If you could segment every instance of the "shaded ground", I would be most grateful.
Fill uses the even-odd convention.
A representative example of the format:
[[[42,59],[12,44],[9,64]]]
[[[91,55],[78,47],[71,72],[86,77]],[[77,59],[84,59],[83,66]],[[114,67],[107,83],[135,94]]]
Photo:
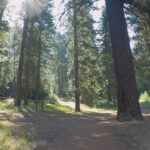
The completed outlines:
[[[34,128],[36,133],[35,139],[33,139],[34,147],[30,148],[30,150],[89,150],[150,150],[150,129],[149,131],[150,123],[150,111],[148,110],[144,114],[145,118],[144,121],[135,121],[127,123],[119,123],[115,121],[116,113],[92,113],[80,114],[76,115],[74,114],[70,114],[42,113],[40,112],[33,115],[32,116],[15,113],[0,113],[1,120],[8,120],[16,124],[13,128],[20,130],[24,129],[28,131],[33,132],[32,128]],[[144,112],[147,108],[142,105],[143,110]]]

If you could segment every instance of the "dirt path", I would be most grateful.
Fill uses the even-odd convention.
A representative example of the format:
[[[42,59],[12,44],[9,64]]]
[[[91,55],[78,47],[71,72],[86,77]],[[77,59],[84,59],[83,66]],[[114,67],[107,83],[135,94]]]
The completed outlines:
[[[33,126],[36,130],[37,135],[33,142],[37,145],[33,150],[150,150],[150,129],[149,131],[150,123],[150,119],[148,113],[144,116],[146,116],[143,122],[141,121],[135,121],[128,123],[119,123],[115,121],[115,114],[103,113],[85,114],[81,115],[65,114],[56,114],[39,113],[33,116],[26,116],[15,114],[0,114],[0,118],[8,120],[15,123],[19,129],[25,129],[29,131]]]

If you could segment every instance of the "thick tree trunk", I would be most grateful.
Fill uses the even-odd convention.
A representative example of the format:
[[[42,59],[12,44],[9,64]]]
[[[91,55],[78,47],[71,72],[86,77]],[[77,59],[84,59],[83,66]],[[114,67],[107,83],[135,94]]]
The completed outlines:
[[[39,101],[39,97],[40,83],[40,71],[41,57],[41,34],[40,32],[39,43],[39,50],[38,57],[37,68],[37,72],[36,85],[36,94],[35,107],[36,112],[37,110]]]
[[[79,94],[80,96],[79,91],[79,69],[78,54],[78,44],[77,29],[77,13],[76,0],[74,0],[74,58],[75,74],[75,101],[76,99],[75,106],[75,111],[78,111],[76,112],[80,111],[80,100],[79,96],[80,98]]]
[[[118,95],[118,109],[117,120],[120,121],[127,121],[132,120],[132,118],[140,120],[142,117],[141,111],[138,99],[138,96],[136,83],[133,59],[130,46],[125,17],[123,9],[123,3],[119,0],[106,0],[107,15],[108,17],[110,32],[112,44],[114,61],[115,65],[115,70],[117,83]]]
[[[31,49],[32,43],[31,45],[30,41],[32,41],[33,29],[33,22],[31,25],[30,36],[30,38],[29,45],[27,51],[27,59],[28,63],[27,61],[26,71],[26,75],[25,90],[24,105],[28,105],[29,91],[29,80],[30,74],[31,60]]]
[[[26,19],[25,17],[24,24],[22,37],[22,41],[20,54],[19,65],[18,69],[17,84],[17,89],[16,87],[17,92],[16,90],[17,94],[16,92],[15,106],[21,106],[21,100],[22,86],[22,74],[23,68],[24,54],[24,50],[26,41],[27,31],[29,19],[28,16]]]

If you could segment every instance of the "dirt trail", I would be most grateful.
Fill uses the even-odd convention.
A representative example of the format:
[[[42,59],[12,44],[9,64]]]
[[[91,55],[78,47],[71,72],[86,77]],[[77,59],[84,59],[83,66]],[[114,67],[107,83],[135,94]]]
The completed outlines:
[[[67,114],[56,114],[40,113],[40,112],[35,115],[31,116],[26,116],[15,114],[0,114],[1,118],[9,120],[17,125],[17,127],[25,129],[29,131],[31,127],[36,127],[37,137],[33,142],[36,144],[36,148],[33,150],[150,150],[150,133],[149,129],[150,125],[150,119],[148,113],[143,121],[135,121],[127,123],[119,123],[115,121],[116,114],[102,113],[93,113],[79,115]]]
[[[59,101],[57,102],[63,106],[67,106],[74,109],[75,107],[75,103],[73,102],[66,102],[58,99],[57,101]]]

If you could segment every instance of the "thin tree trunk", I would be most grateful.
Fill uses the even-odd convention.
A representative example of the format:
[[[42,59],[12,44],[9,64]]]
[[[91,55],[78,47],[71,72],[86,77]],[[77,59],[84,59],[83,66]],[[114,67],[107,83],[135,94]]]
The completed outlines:
[[[30,74],[31,60],[31,48],[32,44],[30,42],[32,39],[33,31],[33,27],[34,27],[32,22],[31,26],[30,35],[29,46],[27,50],[27,62],[28,60],[27,64],[26,69],[27,67],[26,71],[26,75],[25,90],[24,105],[28,105],[29,91],[29,80]]]
[[[75,111],[79,112],[80,110],[80,98],[79,94],[80,96],[79,91],[79,69],[78,54],[78,43],[77,28],[77,11],[76,0],[74,0],[74,58],[75,74],[75,101],[76,99],[75,104]]]
[[[25,17],[24,24],[22,37],[22,41],[20,55],[19,64],[18,71],[17,82],[17,86],[16,90],[17,90],[15,102],[15,106],[21,106],[21,97],[22,93],[21,95],[22,91],[22,74],[23,68],[24,54],[25,42],[26,44],[27,31],[29,19],[29,17],[27,17],[26,19]]]
[[[38,59],[37,68],[37,72],[36,85],[36,94],[35,107],[36,112],[37,110],[39,101],[39,97],[40,83],[40,70],[41,56],[41,34],[40,32],[39,43],[39,48]]]
[[[13,73],[14,78],[13,76],[13,81],[14,85],[13,86],[13,90],[12,94],[15,99],[16,93],[16,52],[15,45],[13,48],[14,52],[13,50],[14,55],[13,53],[14,57],[12,58],[14,58],[13,62],[14,60],[13,64],[13,68],[14,74]]]
[[[41,110],[44,110],[44,99],[42,99],[41,106]]]
[[[110,80],[108,79],[107,92],[108,98],[108,102],[112,102],[112,98],[110,85]]]
[[[129,39],[125,17],[123,9],[123,3],[119,0],[106,0],[107,15],[108,17],[110,32],[112,44],[114,61],[115,65],[115,70],[117,83],[118,97],[118,109],[117,120],[120,121],[128,121],[132,120],[132,118],[140,120],[142,119],[142,115],[138,99],[138,96],[136,83],[133,59],[130,46]]]
[[[1,5],[0,16],[0,23],[2,21],[3,15],[7,4],[7,0],[1,0],[0,5]]]
[[[2,96],[5,97],[6,95],[5,90],[6,82],[6,78],[7,70],[6,69],[8,68],[5,68],[4,74],[2,82]]]
[[[62,91],[61,86],[61,78],[59,65],[58,63],[58,72],[57,70],[58,74],[58,96],[61,97],[62,95],[61,89]]]
[[[5,8],[2,8],[1,12],[0,13],[0,21],[1,23],[2,19],[4,12]]]
[[[3,62],[0,62],[0,80],[1,82],[2,74],[2,70]]]

